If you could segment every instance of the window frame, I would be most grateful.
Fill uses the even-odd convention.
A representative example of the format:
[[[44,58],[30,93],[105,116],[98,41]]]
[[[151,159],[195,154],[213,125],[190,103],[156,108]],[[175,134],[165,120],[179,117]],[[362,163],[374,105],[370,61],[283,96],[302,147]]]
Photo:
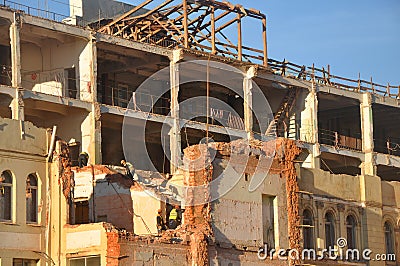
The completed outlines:
[[[306,249],[313,249],[315,248],[314,231],[314,217],[312,211],[308,209],[304,209],[302,215],[303,221],[303,225],[305,225],[303,228],[303,248]],[[308,236],[309,234],[309,239],[308,239],[310,242],[307,241],[307,234]],[[309,217],[306,217],[306,213],[310,214],[309,215]]]
[[[325,238],[325,246],[328,250],[330,246],[333,250],[335,247],[335,240],[336,234],[335,217],[332,211],[327,211],[325,214],[324,218]],[[330,231],[329,229],[327,233],[327,226],[329,226]],[[329,242],[328,240],[329,238]]]
[[[13,173],[9,170],[4,170],[3,172],[2,170],[0,177],[4,177],[5,172],[6,173],[8,174],[10,179],[10,183],[3,182],[6,180],[1,180],[0,185],[0,194],[4,194],[5,188],[8,188],[9,190],[10,195],[9,196],[9,215],[10,219],[4,219],[0,213],[0,222],[12,222],[13,218],[13,184],[14,178]]]
[[[387,220],[384,224],[384,232],[385,250],[386,254],[395,254],[395,241],[394,228],[393,223]],[[389,233],[389,237],[388,239],[388,235]]]
[[[354,215],[352,214],[350,214],[346,216],[346,230],[347,244],[347,248],[352,249],[356,249],[357,247],[357,221]],[[349,218],[352,219],[353,224],[349,223],[349,222]],[[351,234],[350,238],[349,236],[349,231]]]
[[[39,222],[38,208],[39,196],[39,179],[37,174],[36,173],[32,173],[27,176],[26,181],[26,201],[25,205],[26,209],[26,223],[29,224],[38,224]],[[34,215],[36,216],[32,220],[28,212],[28,202],[29,204],[28,198],[28,194],[29,193],[31,194],[31,198],[35,193],[35,201],[32,203],[34,208]],[[35,178],[36,182],[36,185],[32,185],[29,179],[29,184],[28,182],[28,178],[29,178],[31,177]],[[32,193],[32,190],[36,192]],[[28,188],[30,191],[28,192]]]

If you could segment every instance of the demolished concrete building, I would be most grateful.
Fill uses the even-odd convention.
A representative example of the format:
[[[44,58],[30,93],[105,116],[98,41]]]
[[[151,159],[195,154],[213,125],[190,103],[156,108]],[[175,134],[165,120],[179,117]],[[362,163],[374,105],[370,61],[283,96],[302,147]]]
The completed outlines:
[[[83,13],[89,1],[71,1],[71,17],[58,17],[57,13],[42,19],[39,10],[5,0],[0,9],[0,64],[2,68],[0,81],[0,265],[295,265],[398,265],[400,261],[400,166],[399,111],[400,87],[334,76],[329,68],[307,67],[271,59],[267,57],[266,16],[258,11],[229,3],[210,0],[156,1],[147,0],[135,7],[119,4],[111,10],[110,3],[95,2],[110,9],[97,23],[92,16],[87,22]],[[156,222],[157,209],[161,209],[165,221],[173,206],[178,204],[184,209],[182,226],[158,234]],[[244,19],[253,19],[260,23],[262,50],[246,46],[242,33]],[[371,250],[371,259],[329,259],[323,251],[329,247],[346,250]],[[241,88],[241,93],[208,81],[216,77],[224,77],[234,70],[211,63],[224,63],[242,72],[242,80],[230,82]],[[229,191],[213,196],[214,181],[222,174],[226,178],[239,177]],[[292,259],[288,250],[300,251],[312,248],[321,259]],[[131,155],[135,168],[134,181],[127,176],[119,161]],[[230,109],[221,108],[214,101],[202,100],[180,109],[180,103],[200,96],[217,99]],[[182,67],[181,63],[191,63],[203,75],[200,81],[192,81],[192,75]],[[89,167],[77,168],[77,158],[80,151],[89,153]],[[258,101],[261,96],[267,98],[272,116],[255,117],[265,107]],[[145,142],[126,133],[141,131],[144,127]],[[235,42],[223,31],[230,27],[237,31]],[[258,186],[249,190],[257,172],[263,177]],[[151,79],[149,90],[143,91],[140,84]],[[166,87],[169,92],[158,95],[153,92]],[[157,77],[152,75],[167,67],[167,72]],[[346,239],[346,245],[340,248],[338,239]],[[263,158],[269,158],[268,167],[262,165]],[[386,260],[377,260],[375,255],[385,255]],[[224,183],[218,183],[217,189],[224,188]],[[124,146],[127,140],[133,151]],[[202,187],[201,193],[191,187]],[[149,156],[152,166],[144,158]]]

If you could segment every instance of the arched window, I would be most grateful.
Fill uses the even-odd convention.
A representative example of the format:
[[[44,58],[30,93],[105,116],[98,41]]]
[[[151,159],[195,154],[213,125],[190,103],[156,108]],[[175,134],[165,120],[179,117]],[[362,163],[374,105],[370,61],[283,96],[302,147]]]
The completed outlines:
[[[37,187],[38,182],[36,174],[29,174],[26,180],[26,219],[28,223],[36,223],[37,221],[37,215],[38,209],[37,211],[38,193],[38,185]]]
[[[335,230],[334,217],[332,213],[331,212],[327,212],[325,215],[325,234],[326,248],[332,247],[331,248],[333,249],[335,245]]]
[[[350,249],[355,249],[356,247],[356,221],[353,215],[349,215],[346,219],[346,223],[347,241],[347,247]]]
[[[12,205],[12,175],[10,171],[4,171],[1,173],[0,180],[0,221],[11,221]]]
[[[391,223],[387,221],[384,225],[385,239],[386,254],[394,254],[394,232],[393,227]]]
[[[314,234],[313,221],[313,217],[311,211],[306,209],[303,213],[303,235],[304,249],[313,249],[314,247]]]

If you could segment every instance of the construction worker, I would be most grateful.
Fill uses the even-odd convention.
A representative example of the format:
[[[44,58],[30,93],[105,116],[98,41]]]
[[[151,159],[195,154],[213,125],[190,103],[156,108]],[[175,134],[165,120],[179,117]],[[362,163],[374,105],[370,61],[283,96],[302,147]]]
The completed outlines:
[[[78,157],[78,162],[79,168],[81,168],[85,166],[87,166],[89,158],[89,157],[88,153],[84,152],[81,152]]]
[[[123,159],[122,161],[121,159],[121,165],[123,165],[125,167],[126,171],[126,177],[127,175],[130,179],[135,180],[134,178],[135,170],[134,166],[131,163],[127,162]]]
[[[164,222],[164,220],[162,216],[162,210],[160,209],[159,208],[158,213],[156,218],[157,224],[158,235],[159,233],[160,235],[162,231],[166,230],[166,226]]]
[[[180,208],[177,204],[171,211],[169,215],[169,228],[171,229],[175,229],[181,224],[181,220],[182,216]]]

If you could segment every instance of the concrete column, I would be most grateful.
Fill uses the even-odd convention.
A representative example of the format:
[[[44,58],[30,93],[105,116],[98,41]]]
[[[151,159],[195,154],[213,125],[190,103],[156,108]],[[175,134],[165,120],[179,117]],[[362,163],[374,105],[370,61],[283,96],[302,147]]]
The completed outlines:
[[[100,107],[97,101],[97,49],[95,36],[92,36],[82,52],[79,59],[80,65],[80,96],[81,100],[90,101],[92,102],[91,110],[81,125],[82,139],[82,151],[89,152],[89,164],[102,164],[101,147],[101,116]],[[81,65],[85,63],[89,62],[90,63],[83,68]]]
[[[304,109],[301,113],[301,119],[300,140],[307,142],[312,144],[312,149],[310,150],[310,154],[306,160],[303,164],[303,167],[312,168],[320,168],[320,160],[319,158],[320,154],[320,150],[318,136],[318,107],[317,90],[315,82],[313,82],[309,93],[305,96],[304,101]]]
[[[362,96],[362,100],[360,105],[361,119],[362,144],[364,154],[365,155],[365,159],[363,163],[361,168],[362,170],[362,174],[367,175],[372,175],[370,176],[376,175],[375,158],[373,151],[374,151],[373,126],[373,122],[372,99],[372,95],[369,93],[364,93]]]
[[[256,68],[254,67],[250,67],[247,72],[245,77],[244,78],[243,82],[244,102],[244,120],[245,130],[247,134],[248,139],[252,139],[254,138],[253,129],[253,112],[252,114],[253,106],[253,91],[252,93],[253,87],[252,80],[256,75]]]
[[[21,24],[20,15],[19,13],[14,13],[14,20],[10,27],[11,52],[12,72],[12,86],[15,87],[21,87],[21,64],[20,57],[20,28]]]
[[[97,54],[96,49],[96,42],[93,36],[84,46],[83,44],[83,49],[79,57],[79,95],[81,100],[91,102],[95,101],[97,92],[96,86],[97,84],[97,66],[96,59],[97,61],[96,54]]]
[[[171,168],[171,173],[174,174],[179,167],[181,160],[182,153],[181,150],[181,136],[180,129],[179,102],[178,98],[179,94],[179,66],[174,57],[170,63],[170,77],[171,99],[171,116],[173,119],[173,124],[169,133],[170,138]]]
[[[364,161],[361,166],[362,174],[360,177],[360,189],[361,203],[365,206],[362,218],[362,238],[364,241],[363,245],[373,251],[373,254],[381,254],[385,253],[385,248],[383,227],[382,218],[383,214],[382,207],[382,183],[380,178],[376,175],[375,158],[374,153],[373,126],[372,95],[369,93],[363,93],[360,106],[361,120],[362,144],[365,157]],[[383,262],[374,261],[373,265],[385,265],[385,263]]]
[[[21,84],[21,77],[20,44],[20,24],[21,26],[20,14],[14,12],[14,20],[10,27],[10,41],[11,51],[12,73],[12,85],[15,89],[15,93],[13,101],[11,102],[12,118],[18,120],[24,120],[24,105],[20,89],[22,85]]]

